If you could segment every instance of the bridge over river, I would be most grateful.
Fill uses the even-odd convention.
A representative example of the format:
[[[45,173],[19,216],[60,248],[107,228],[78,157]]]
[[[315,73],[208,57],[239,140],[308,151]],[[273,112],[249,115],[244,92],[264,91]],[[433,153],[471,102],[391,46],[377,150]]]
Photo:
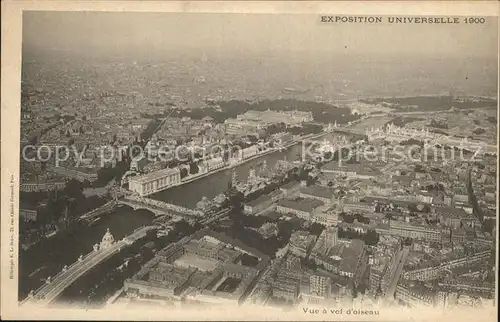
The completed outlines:
[[[86,220],[88,221],[100,216],[101,215],[107,212],[108,212],[112,211],[117,204],[116,200],[113,200],[108,202],[100,207],[93,210],[84,214],[79,217],[79,220]]]
[[[74,263],[68,267],[64,267],[62,271],[52,278],[47,279],[47,282],[37,290],[31,293],[21,304],[26,305],[47,306],[54,302],[60,295],[63,291],[91,269],[133,243],[137,240],[145,236],[148,231],[155,228],[154,226],[145,226],[137,229],[130,235],[120,240],[115,242],[109,231],[104,235],[100,248],[96,245],[93,251],[84,256],[82,256]]]
[[[191,218],[196,218],[201,217],[205,214],[201,211],[192,209],[172,204],[162,201],[152,199],[144,197],[128,196],[124,198],[119,200],[118,199],[118,204],[126,205],[131,207],[135,210],[140,209],[144,209],[148,210],[152,212],[157,216],[166,215],[177,215],[182,217]]]

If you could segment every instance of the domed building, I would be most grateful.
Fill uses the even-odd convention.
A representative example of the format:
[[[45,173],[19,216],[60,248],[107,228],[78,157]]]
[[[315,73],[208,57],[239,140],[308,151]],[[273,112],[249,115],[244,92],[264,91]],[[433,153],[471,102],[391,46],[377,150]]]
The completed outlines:
[[[109,228],[108,228],[102,239],[101,243],[100,244],[100,249],[105,249],[110,246],[114,244],[115,241],[113,235],[110,233]]]

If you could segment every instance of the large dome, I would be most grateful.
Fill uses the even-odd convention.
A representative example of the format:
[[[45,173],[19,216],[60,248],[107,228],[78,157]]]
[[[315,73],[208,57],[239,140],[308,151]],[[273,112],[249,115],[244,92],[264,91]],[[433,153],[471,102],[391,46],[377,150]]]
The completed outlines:
[[[110,233],[109,228],[108,228],[102,239],[100,247],[101,249],[104,248],[105,248],[113,244],[114,242],[114,238],[112,234]]]

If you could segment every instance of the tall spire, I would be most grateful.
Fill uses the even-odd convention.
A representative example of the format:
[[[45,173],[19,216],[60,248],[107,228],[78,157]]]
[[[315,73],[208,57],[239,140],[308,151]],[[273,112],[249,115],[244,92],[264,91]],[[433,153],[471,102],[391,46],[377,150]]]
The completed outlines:
[[[235,170],[233,168],[232,175],[232,179],[231,181],[232,187],[236,187],[236,186],[238,182],[238,180],[237,175]]]
[[[250,168],[249,172],[248,179],[247,181],[251,183],[255,182],[256,180],[256,172],[254,168]]]
[[[264,160],[262,164],[262,167],[261,172],[265,174],[268,169],[267,164],[267,160]]]

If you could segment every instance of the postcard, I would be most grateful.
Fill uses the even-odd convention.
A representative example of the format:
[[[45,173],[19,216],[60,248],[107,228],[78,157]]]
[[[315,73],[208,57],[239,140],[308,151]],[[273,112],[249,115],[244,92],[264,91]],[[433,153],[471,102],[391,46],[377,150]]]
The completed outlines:
[[[498,2],[430,2],[143,1],[2,1],[1,166],[1,315],[6,320],[290,320],[319,321],[495,321],[497,316],[498,230]]]

